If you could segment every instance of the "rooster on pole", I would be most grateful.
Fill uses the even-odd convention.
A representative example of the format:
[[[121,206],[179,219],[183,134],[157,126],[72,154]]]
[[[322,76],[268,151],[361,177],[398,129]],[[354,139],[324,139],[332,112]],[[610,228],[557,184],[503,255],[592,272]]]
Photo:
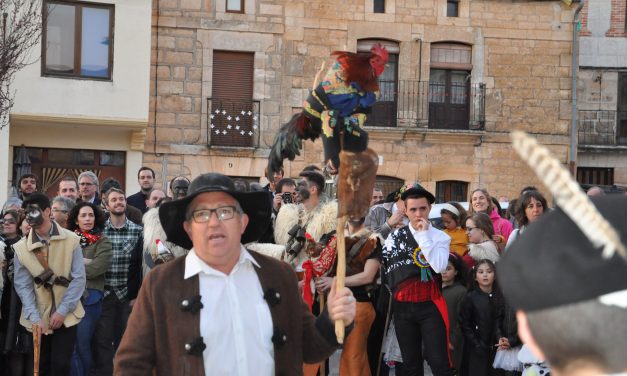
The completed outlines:
[[[332,173],[337,173],[339,166],[339,151],[362,152],[367,149],[368,135],[363,126],[367,115],[376,101],[379,89],[378,77],[383,73],[389,56],[387,50],[379,44],[375,44],[368,53],[357,53],[338,51],[331,53],[337,59],[305,101],[303,111],[293,116],[289,122],[282,126],[276,137],[269,156],[268,175],[271,176],[283,166],[283,159],[294,160],[295,156],[300,154],[303,139],[315,140],[322,135],[326,167]]]
[[[270,177],[283,166],[283,159],[293,160],[300,152],[303,139],[315,140],[322,135],[325,167],[331,174],[337,174],[338,223],[337,228],[337,263],[336,284],[337,292],[344,287],[346,264],[344,232],[348,218],[358,220],[367,214],[376,177],[378,158],[375,152],[368,148],[368,135],[363,126],[367,116],[377,99],[379,88],[378,78],[383,73],[389,57],[387,50],[379,44],[375,44],[368,53],[357,53],[338,51],[332,53],[336,60],[318,85],[318,74],[314,81],[314,87],[305,102],[301,113],[294,115],[288,123],[281,127],[276,137],[270,153],[267,171]],[[344,322],[336,321],[335,326],[338,343],[343,343],[344,335]]]

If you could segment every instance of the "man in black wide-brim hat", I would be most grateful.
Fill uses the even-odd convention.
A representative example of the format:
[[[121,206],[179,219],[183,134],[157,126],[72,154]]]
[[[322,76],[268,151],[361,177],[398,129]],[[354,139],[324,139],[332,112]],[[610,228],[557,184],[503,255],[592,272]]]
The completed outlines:
[[[326,311],[317,319],[310,313],[299,294],[296,276],[289,265],[245,249],[241,244],[256,240],[265,231],[270,220],[271,201],[269,192],[237,192],[231,179],[221,174],[210,173],[199,176],[191,183],[188,196],[183,199],[163,204],[158,212],[169,241],[191,250],[188,255],[157,267],[147,274],[129,320],[128,327],[116,356],[114,374],[119,375],[254,375],[301,375],[303,362],[314,363],[325,359],[337,348],[333,320],[343,320],[347,325],[352,323],[355,313],[355,299],[347,288],[330,294]]]
[[[519,335],[538,358],[547,360],[551,366],[551,374],[561,376],[627,374],[627,259],[617,251],[627,245],[627,197],[617,195],[601,197],[593,201],[598,210],[614,229],[619,237],[616,250],[610,257],[603,257],[602,247],[597,247],[561,209],[551,211],[529,227],[506,252],[497,267],[498,279],[506,298],[517,311]],[[602,226],[592,227],[599,221],[585,219],[586,212],[582,210],[580,217],[575,219],[591,234],[595,234],[593,241],[598,242],[607,229]]]

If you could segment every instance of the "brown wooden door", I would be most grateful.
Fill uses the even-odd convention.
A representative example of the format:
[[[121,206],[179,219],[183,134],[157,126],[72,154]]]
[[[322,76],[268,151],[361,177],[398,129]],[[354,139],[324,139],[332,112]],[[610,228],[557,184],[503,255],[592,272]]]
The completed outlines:
[[[468,78],[470,72],[457,70],[437,69],[431,69],[429,87],[429,127],[439,129],[469,129],[469,118],[470,102],[469,104],[470,84]]]
[[[39,178],[38,190],[52,197],[56,196],[60,179],[67,175],[77,178],[79,174],[85,171],[93,171],[101,182],[110,176],[116,179],[125,187],[125,151],[108,151],[65,149],[33,148],[26,147],[31,165],[31,172]],[[16,147],[14,151],[14,162],[16,158],[20,148]],[[19,178],[16,174],[15,167],[13,181],[17,182]]]
[[[256,131],[253,127],[255,122],[253,117],[258,116],[253,106],[253,85],[254,53],[225,51],[214,51],[210,121],[210,144],[214,146],[232,146],[249,147],[254,146],[253,142]]]

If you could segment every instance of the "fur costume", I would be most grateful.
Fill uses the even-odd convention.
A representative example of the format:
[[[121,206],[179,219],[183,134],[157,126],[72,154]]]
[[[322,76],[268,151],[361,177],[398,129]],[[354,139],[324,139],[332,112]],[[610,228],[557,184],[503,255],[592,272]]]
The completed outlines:
[[[283,260],[285,252],[285,246],[276,244],[268,243],[258,243],[255,242],[251,243],[245,244],[245,248],[275,259],[279,260]]]
[[[157,240],[159,240],[172,254],[175,258],[187,255],[189,251],[168,241],[164,230],[161,225],[158,208],[154,208],[148,210],[143,217],[144,228],[143,229],[144,236],[143,251],[143,274],[145,275],[153,266],[155,261],[159,255]],[[151,265],[147,263],[147,258],[152,260],[153,264]]]
[[[364,226],[364,228],[350,235],[347,235],[345,239],[347,256],[347,264],[346,275],[349,276],[363,272],[366,262],[379,244],[383,245],[384,241],[380,234],[373,232]],[[359,251],[355,256],[351,258],[350,254],[353,247],[364,237],[367,238],[363,243],[359,249]],[[333,269],[332,275],[335,275],[335,271],[337,267],[337,263],[335,263]]]
[[[472,258],[476,262],[477,262],[483,259],[487,259],[495,263],[499,261],[499,255],[498,248],[493,241],[486,241],[479,244],[469,243],[468,246],[469,251],[468,253]]]
[[[325,203],[320,203],[312,212],[305,212],[302,206],[297,204],[286,204],[282,206],[277,216],[274,229],[275,240],[277,244],[286,246],[290,238],[288,232],[295,224],[299,224],[305,228],[307,233],[316,241],[320,240],[322,236],[335,230],[337,225],[337,209],[338,211],[337,201],[333,200]],[[299,266],[309,258],[303,249],[293,263],[294,266]]]

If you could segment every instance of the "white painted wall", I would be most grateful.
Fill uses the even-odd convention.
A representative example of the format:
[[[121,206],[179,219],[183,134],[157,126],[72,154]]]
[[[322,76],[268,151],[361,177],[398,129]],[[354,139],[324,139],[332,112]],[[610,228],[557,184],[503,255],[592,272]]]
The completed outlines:
[[[86,0],[92,2],[114,4],[113,76],[111,81],[47,77],[41,76],[41,61],[37,60],[42,52],[41,44],[34,46],[30,54],[36,62],[17,73],[12,87],[16,93],[12,114],[48,115],[72,118],[77,118],[148,121],[149,113],[151,26],[152,0]],[[29,146],[83,149],[118,150],[127,151],[126,171],[127,177],[126,190],[133,193],[139,190],[136,173],[142,163],[142,152],[131,151],[130,130],[113,127],[108,128],[71,125],[62,126],[53,124],[38,127],[6,127],[0,131],[0,182],[8,182],[0,185],[0,205],[7,198],[12,162],[12,146],[24,144]]]
[[[47,77],[41,77],[41,62],[34,63],[18,73],[13,86],[16,90],[16,95],[13,113],[45,114],[143,120],[148,120],[150,69],[151,24],[151,0],[102,0],[97,3],[115,4],[113,53],[114,57],[112,81],[103,81]],[[41,54],[41,45],[39,44],[32,49],[31,53],[35,58]]]

